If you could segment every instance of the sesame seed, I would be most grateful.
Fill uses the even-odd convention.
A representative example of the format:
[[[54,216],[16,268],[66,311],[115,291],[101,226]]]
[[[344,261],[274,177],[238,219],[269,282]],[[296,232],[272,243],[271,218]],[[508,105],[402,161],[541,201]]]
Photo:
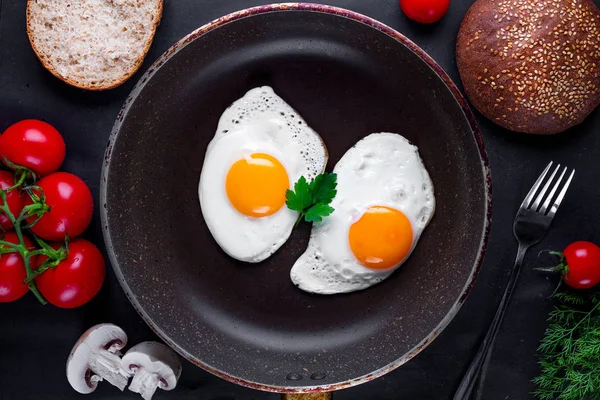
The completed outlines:
[[[483,75],[476,78],[483,84],[488,84],[501,95],[507,89],[519,107],[508,108],[509,113],[523,108],[539,116],[552,113],[552,118],[566,119],[575,121],[579,112],[584,109],[585,101],[600,91],[600,19],[595,9],[582,0],[571,0],[567,2],[562,0],[496,0],[496,11],[494,18],[499,23],[506,19],[507,23],[497,30],[494,41],[496,48],[489,49],[490,54],[508,60],[501,71],[493,67],[484,68]],[[532,31],[548,30],[547,36],[532,35]],[[477,31],[467,44],[480,39],[481,31]],[[494,108],[504,100],[504,96],[497,96]],[[488,44],[484,44],[483,49],[488,51]]]

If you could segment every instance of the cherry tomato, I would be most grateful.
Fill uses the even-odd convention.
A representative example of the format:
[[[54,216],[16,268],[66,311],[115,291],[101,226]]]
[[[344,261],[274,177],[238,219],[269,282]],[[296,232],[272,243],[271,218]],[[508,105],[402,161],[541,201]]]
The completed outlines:
[[[24,296],[28,290],[28,286],[23,283],[27,276],[24,262],[20,254],[16,253],[4,254],[0,256],[0,302],[12,302]],[[4,240],[11,243],[18,244],[19,242],[16,233],[12,231],[5,233]],[[29,250],[34,250],[35,248],[32,242],[29,238],[25,237],[22,239]],[[30,261],[32,265],[36,265],[36,257],[31,257]]]
[[[7,192],[7,203],[10,211],[15,218],[18,218],[24,206],[25,197],[19,188]],[[6,171],[0,170],[0,189],[4,190],[14,185],[15,183],[13,174]],[[5,214],[0,212],[0,226],[5,231],[11,229],[13,225],[10,220]],[[0,205],[4,204],[0,198]]]
[[[425,24],[430,24],[439,21],[446,13],[450,4],[450,0],[400,0],[400,6],[407,17],[417,22]]]
[[[90,223],[93,215],[93,201],[91,193],[87,185],[79,178],[73,174],[62,172],[57,172],[41,179],[37,184],[43,191],[46,199],[46,203],[50,208],[31,229],[35,234],[44,239],[54,241],[64,240],[66,234],[73,238],[83,233]],[[28,223],[35,221],[36,217],[32,216],[27,219]],[[33,204],[32,200],[28,197],[26,204]]]
[[[583,241],[571,243],[563,252],[564,257],[563,262],[564,270],[563,279],[566,284],[575,289],[585,289],[590,288],[600,283],[600,247],[592,243]]]
[[[14,164],[28,168],[41,176],[47,175],[58,170],[63,162],[65,157],[66,150],[64,140],[58,131],[51,125],[45,122],[37,120],[23,120],[9,127],[0,137],[0,156],[4,157]]]
[[[78,238],[68,243],[68,256],[54,268],[48,269],[36,278],[36,283],[39,290],[49,303],[61,308],[73,308],[78,307],[90,301],[100,290],[105,278],[106,272],[104,258],[97,247],[85,239]],[[45,260],[47,256],[38,256],[36,268]],[[62,243],[55,243],[51,245],[55,250],[61,247]]]

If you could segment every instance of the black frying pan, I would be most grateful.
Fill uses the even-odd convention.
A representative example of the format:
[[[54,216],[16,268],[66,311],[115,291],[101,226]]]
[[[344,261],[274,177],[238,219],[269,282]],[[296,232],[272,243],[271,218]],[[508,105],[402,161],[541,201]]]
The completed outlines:
[[[365,16],[333,7],[307,4],[289,4],[258,7],[225,16],[188,35],[163,55],[139,81],[120,113],[107,149],[101,195],[103,223],[106,243],[115,272],[130,300],[147,323],[171,346],[193,363],[225,379],[261,390],[284,392],[308,392],[336,390],[374,379],[410,360],[439,334],[459,309],[471,287],[483,257],[490,223],[490,177],[482,139],[464,99],[445,73],[418,47],[390,28]],[[329,170],[356,141],[370,133],[384,131],[400,132],[419,147],[435,186],[438,211],[409,261],[389,279],[371,289],[356,293],[327,297],[307,294],[294,287],[289,278],[290,267],[306,248],[310,227],[302,225],[276,254],[259,265],[242,264],[226,256],[213,240],[203,220],[197,196],[197,187],[207,144],[213,137],[220,114],[246,91],[260,85],[270,85],[321,134],[330,151]]]

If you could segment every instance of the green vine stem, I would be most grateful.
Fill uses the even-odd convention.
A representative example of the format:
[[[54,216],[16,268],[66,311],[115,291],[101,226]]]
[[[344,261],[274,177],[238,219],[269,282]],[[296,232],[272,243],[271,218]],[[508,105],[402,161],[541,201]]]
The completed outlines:
[[[20,173],[15,174],[15,184],[7,189],[6,190],[7,192],[15,189],[20,187],[24,184],[27,177],[27,173],[24,171],[18,172]]]
[[[5,165],[15,172],[15,185],[7,190],[11,190],[18,187],[19,187],[25,182],[28,177],[33,181],[37,181],[37,175],[33,171],[28,168],[21,166],[17,165],[13,163],[5,157],[2,157]]]
[[[35,250],[29,250],[24,242],[24,229],[29,229],[39,221],[50,208],[46,203],[43,190],[34,184],[26,186],[28,178],[36,179],[35,174],[26,168],[14,165],[5,159],[8,165],[15,170],[15,184],[6,190],[0,189],[0,198],[2,202],[0,206],[0,212],[6,215],[12,224],[18,239],[18,244],[12,243],[5,240],[0,240],[0,255],[10,253],[19,253],[24,262],[26,273],[26,278],[23,282],[41,303],[45,305],[47,301],[39,291],[35,283],[35,278],[49,269],[54,268],[68,256],[68,237],[65,238],[65,244],[58,249],[55,249],[31,232],[29,232],[40,248]],[[34,202],[24,207],[16,219],[8,206],[7,193],[12,190],[20,190],[21,188]],[[47,258],[34,270],[30,260],[35,256],[46,256]],[[34,221],[26,223],[27,219],[36,216]]]
[[[2,200],[2,204],[0,205],[0,209],[10,220],[15,230],[19,243],[20,244],[11,248],[15,249],[20,254],[24,262],[27,276],[27,280],[33,274],[30,262],[31,256],[29,251],[23,243],[23,233],[21,227],[21,223],[26,215],[25,208],[30,206],[25,207],[18,218],[16,219],[8,207],[7,198],[7,190],[0,190],[0,196]],[[34,281],[30,279],[27,284],[30,290],[43,305],[47,304],[46,300],[39,291]]]

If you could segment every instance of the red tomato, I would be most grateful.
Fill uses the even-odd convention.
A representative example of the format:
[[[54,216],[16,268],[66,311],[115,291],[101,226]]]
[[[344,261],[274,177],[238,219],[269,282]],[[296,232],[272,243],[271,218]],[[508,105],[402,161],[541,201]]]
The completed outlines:
[[[62,172],[58,172],[42,178],[37,184],[44,192],[47,204],[50,208],[31,229],[35,234],[44,239],[54,241],[64,240],[66,234],[73,238],[83,233],[90,223],[93,215],[93,201],[91,193],[87,185],[79,178],[73,174]],[[36,216],[32,216],[26,220],[30,223],[35,220]],[[31,204],[32,200],[28,198],[25,204]]]
[[[24,206],[25,198],[19,188],[7,192],[7,201],[9,209],[15,218],[18,218]],[[13,174],[6,171],[0,170],[0,189],[4,190],[14,185],[15,183]],[[5,232],[12,228],[12,224],[9,218],[4,213],[0,213],[0,226]],[[2,204],[2,200],[0,198],[0,205]]]
[[[564,270],[563,279],[566,284],[575,289],[585,289],[590,288],[600,283],[600,248],[593,243],[582,241],[571,243],[563,252],[566,267]]]
[[[41,176],[49,174],[58,170],[63,162],[65,157],[66,150],[64,140],[58,131],[52,126],[45,122],[37,120],[23,120],[9,127],[0,137],[0,156],[4,157],[14,164],[28,168]]]
[[[17,252],[4,254],[0,256],[0,302],[11,302],[20,298],[26,294],[28,290],[28,286],[22,282],[27,278],[24,261]],[[5,233],[4,240],[11,243],[18,244],[19,242],[16,233],[12,231]],[[22,239],[29,250],[34,250],[34,245],[26,236]],[[37,264],[34,256],[30,260],[32,265]]]
[[[407,17],[417,22],[425,24],[430,24],[439,21],[446,13],[450,4],[450,0],[400,0],[400,6]]]
[[[68,256],[54,268],[50,268],[36,278],[36,283],[39,290],[49,303],[61,308],[73,308],[78,307],[90,301],[99,291],[104,281],[106,273],[105,264],[102,254],[97,247],[87,240],[79,238],[68,243]],[[47,257],[39,256],[36,267],[40,265]],[[56,249],[60,248],[62,244],[56,243],[51,246]]]

